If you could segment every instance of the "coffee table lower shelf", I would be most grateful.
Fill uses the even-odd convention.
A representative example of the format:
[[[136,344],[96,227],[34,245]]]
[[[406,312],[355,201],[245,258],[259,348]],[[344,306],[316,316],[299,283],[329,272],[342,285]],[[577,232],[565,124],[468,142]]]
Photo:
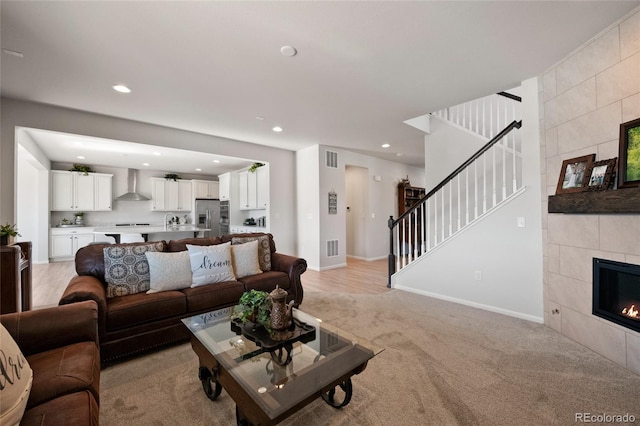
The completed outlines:
[[[224,388],[236,404],[236,419],[238,425],[273,425],[277,424],[320,397],[331,406],[339,409],[349,404],[353,393],[351,377],[364,371],[367,365],[367,360],[334,381],[293,406],[272,420],[253,400],[236,380],[194,335],[191,340],[192,347],[199,359],[199,370],[198,375],[206,395],[214,402]]]

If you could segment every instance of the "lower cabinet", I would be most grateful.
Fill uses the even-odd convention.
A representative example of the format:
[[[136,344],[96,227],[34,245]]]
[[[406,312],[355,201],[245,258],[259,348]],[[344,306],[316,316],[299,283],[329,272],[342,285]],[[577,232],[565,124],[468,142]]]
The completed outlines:
[[[74,258],[77,250],[94,242],[94,233],[90,233],[85,230],[80,231],[66,231],[62,233],[58,231],[52,231],[50,241],[50,252],[49,257],[53,260],[60,260]]]

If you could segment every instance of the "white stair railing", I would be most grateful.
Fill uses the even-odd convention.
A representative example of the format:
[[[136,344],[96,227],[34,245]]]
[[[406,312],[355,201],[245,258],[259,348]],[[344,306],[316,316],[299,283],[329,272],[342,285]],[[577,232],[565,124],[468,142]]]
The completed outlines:
[[[520,120],[521,114],[521,103],[514,99],[519,97],[503,93],[495,94],[434,112],[431,115],[455,124],[482,136],[488,139],[492,139],[496,134],[507,126],[510,122]]]
[[[522,190],[522,169],[520,127],[521,127],[519,103],[498,94],[433,113],[440,118],[448,121],[453,116],[453,123],[490,139],[488,143],[433,189],[419,202],[397,219],[390,218],[389,286],[393,274],[443,243],[497,207]],[[502,125],[509,118],[514,118],[494,135],[495,126]]]

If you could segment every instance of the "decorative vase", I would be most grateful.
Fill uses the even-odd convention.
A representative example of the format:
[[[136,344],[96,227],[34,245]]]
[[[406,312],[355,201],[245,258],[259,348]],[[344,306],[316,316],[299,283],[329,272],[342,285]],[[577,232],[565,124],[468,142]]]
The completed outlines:
[[[0,245],[8,245],[9,243],[9,235],[4,235],[0,236]]]

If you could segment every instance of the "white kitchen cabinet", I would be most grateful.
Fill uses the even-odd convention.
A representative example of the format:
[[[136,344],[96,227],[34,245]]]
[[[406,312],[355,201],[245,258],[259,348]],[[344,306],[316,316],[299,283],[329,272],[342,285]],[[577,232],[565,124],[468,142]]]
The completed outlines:
[[[238,173],[238,190],[239,206],[240,210],[248,210],[256,208],[255,190],[256,186],[255,174],[245,171]],[[249,190],[252,186],[253,191]]]
[[[50,252],[49,256],[51,259],[58,260],[74,258],[77,250],[88,245],[94,241],[94,234],[86,228],[82,228],[81,230],[71,230],[67,229],[53,230],[51,232],[50,245]]]
[[[95,209],[93,210],[100,211],[112,211],[112,202],[113,198],[112,189],[112,175],[100,174],[95,174]]]
[[[112,179],[112,175],[108,174],[82,173],[65,171],[51,170],[51,211],[84,211],[111,210],[111,202],[112,196],[111,191]]]
[[[215,181],[197,180],[192,180],[193,186],[194,198],[199,199],[219,199],[219,182]]]
[[[256,195],[256,205],[258,209],[267,209],[269,202],[269,165],[264,165],[256,170],[256,184],[257,188]]]
[[[193,199],[192,182],[188,180],[181,180],[175,181],[162,178],[152,178],[152,210],[157,211],[170,211],[176,213],[178,212],[191,211]]]
[[[219,200],[230,200],[230,182],[231,178],[230,173],[225,173],[218,176],[219,180]]]
[[[268,208],[269,188],[269,170],[267,164],[257,169],[253,172],[246,171],[238,173],[239,197],[239,206],[240,210],[258,210]]]

